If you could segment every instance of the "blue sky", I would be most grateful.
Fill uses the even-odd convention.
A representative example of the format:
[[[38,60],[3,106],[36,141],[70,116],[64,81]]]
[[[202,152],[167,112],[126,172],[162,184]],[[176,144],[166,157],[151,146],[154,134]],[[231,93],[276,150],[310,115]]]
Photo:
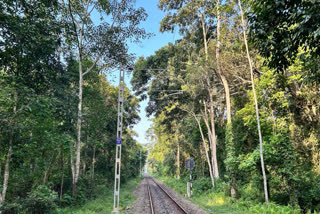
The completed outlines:
[[[160,23],[165,14],[157,8],[158,0],[136,0],[136,7],[143,7],[147,11],[148,17],[146,21],[141,24],[141,28],[142,26],[148,33],[152,33],[156,35],[148,39],[144,40],[137,44],[135,43],[129,44],[129,52],[135,54],[137,58],[140,56],[146,57],[152,55],[155,51],[168,44],[169,42],[174,43],[175,40],[180,38],[178,32],[172,33],[159,33]],[[145,138],[145,134],[148,129],[152,125],[151,118],[147,118],[145,110],[148,101],[146,100],[141,102],[140,113],[141,120],[138,124],[134,126],[134,131],[139,135],[136,139],[138,142],[143,144],[148,143]],[[114,85],[118,85],[118,74],[111,74],[108,78]],[[132,76],[126,76],[125,81],[130,89],[131,88],[130,81]]]

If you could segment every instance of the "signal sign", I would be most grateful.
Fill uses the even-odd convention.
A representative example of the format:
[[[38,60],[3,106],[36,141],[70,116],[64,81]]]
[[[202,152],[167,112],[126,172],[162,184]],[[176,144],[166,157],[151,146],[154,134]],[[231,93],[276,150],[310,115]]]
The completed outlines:
[[[191,158],[190,158],[186,160],[186,168],[191,171],[191,169],[192,171],[195,166],[195,163],[193,159]]]
[[[122,142],[121,138],[116,138],[116,144],[122,144]]]

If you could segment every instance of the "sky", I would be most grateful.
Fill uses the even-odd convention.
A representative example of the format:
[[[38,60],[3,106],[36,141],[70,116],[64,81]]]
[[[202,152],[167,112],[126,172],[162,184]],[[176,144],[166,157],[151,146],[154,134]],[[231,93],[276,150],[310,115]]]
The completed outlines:
[[[166,14],[157,8],[158,0],[136,0],[136,7],[144,7],[148,15],[147,20],[141,24],[141,27],[145,29],[147,32],[155,35],[150,38],[144,40],[137,44],[135,43],[129,43],[129,52],[135,54],[137,58],[141,56],[147,57],[148,56],[153,55],[155,51],[168,44],[169,42],[174,43],[174,41],[180,38],[178,32],[170,33],[159,33],[160,23],[162,19]],[[139,136],[135,138],[139,143],[144,144],[148,143],[147,139],[145,138],[146,132],[152,125],[151,119],[146,116],[145,108],[146,108],[148,100],[143,100],[145,101],[140,102],[140,111],[139,115],[141,119],[139,123],[135,125],[133,129]],[[117,74],[113,74],[115,75],[110,75],[108,79],[112,84],[117,85],[118,81]],[[131,83],[130,85],[131,76],[127,75],[125,78],[125,82],[130,89],[132,88]]]

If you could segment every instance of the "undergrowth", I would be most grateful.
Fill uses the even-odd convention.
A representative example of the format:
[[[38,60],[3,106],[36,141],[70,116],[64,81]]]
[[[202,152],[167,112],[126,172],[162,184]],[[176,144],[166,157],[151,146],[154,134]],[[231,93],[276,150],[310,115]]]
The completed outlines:
[[[254,201],[240,199],[236,200],[226,195],[227,187],[225,183],[217,181],[215,189],[211,189],[211,183],[204,179],[194,180],[193,187],[193,195],[189,200],[198,205],[206,211],[210,213],[219,214],[298,214],[302,212],[299,208],[295,208],[289,205],[285,206],[278,205],[274,203],[270,203],[268,205]],[[177,179],[168,177],[156,176],[156,178],[163,182],[170,187],[176,191],[180,194],[184,196],[186,195],[186,179]]]
[[[63,214],[109,214],[112,212],[113,206],[113,188],[108,187],[104,186],[100,188],[105,188],[101,195],[96,198],[96,199],[85,202],[82,206],[77,206],[64,208],[62,209],[58,209],[56,213]],[[121,186],[120,197],[120,211],[124,211],[126,207],[127,207],[133,203],[136,198],[132,195],[132,193],[136,187],[141,181],[141,178],[136,178],[129,181],[125,184]]]

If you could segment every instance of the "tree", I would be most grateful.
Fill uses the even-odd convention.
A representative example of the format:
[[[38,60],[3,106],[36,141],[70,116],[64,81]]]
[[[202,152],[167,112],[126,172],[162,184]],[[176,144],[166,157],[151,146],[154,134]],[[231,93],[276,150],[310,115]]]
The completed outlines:
[[[196,44],[200,45],[201,41],[204,49],[204,59],[208,62],[208,46],[209,42],[213,35],[213,33],[208,30],[213,28],[211,25],[214,19],[214,14],[211,12],[214,8],[214,3],[209,1],[209,2],[188,1],[178,2],[172,1],[160,1],[159,5],[160,9],[166,12],[174,11],[174,14],[168,13],[162,21],[160,30],[163,31],[173,30],[177,24],[180,28],[180,33],[186,37],[195,37],[197,40]],[[208,112],[210,116],[210,124],[206,123],[207,127],[210,131],[209,132],[209,139],[211,152],[212,158],[211,156],[213,174],[215,178],[218,178],[219,176],[218,164],[216,152],[217,139],[215,131],[215,123],[213,102],[214,90],[214,84],[211,80],[211,75],[214,74],[208,71],[210,70],[207,62],[203,66],[202,70],[205,74],[204,77],[209,96],[209,108],[205,110],[206,115]],[[200,33],[202,30],[202,37],[198,38],[194,35]],[[221,74],[220,70],[219,63],[217,63],[217,70],[219,74]],[[217,35],[219,35],[219,31],[220,27],[219,24],[217,26]],[[217,54],[221,51],[217,49]],[[218,24],[219,22],[220,19],[218,18]],[[209,19],[208,23],[205,22]],[[216,58],[219,58],[218,54]],[[220,17],[218,14],[216,16]]]
[[[217,159],[215,153],[217,145],[214,121],[217,119],[214,116],[214,97],[217,86],[215,80],[217,76],[219,78],[223,86],[225,97],[227,126],[231,126],[226,131],[226,135],[232,135],[232,130],[231,117],[232,113],[231,108],[231,99],[230,84],[228,78],[231,73],[227,66],[222,66],[226,64],[221,57],[227,42],[226,37],[229,26],[232,26],[232,21],[228,20],[230,17],[234,16],[232,9],[234,3],[227,1],[222,2],[218,1],[207,1],[203,2],[188,0],[180,2],[167,0],[159,2],[160,9],[168,13],[161,23],[161,31],[166,31],[173,30],[175,26],[178,26],[181,34],[185,36],[185,38],[194,42],[203,49],[201,54],[206,62],[202,65],[202,69],[205,74],[205,81],[209,96],[208,107],[205,113],[209,115],[210,122],[206,122],[207,128],[210,129],[210,137],[209,138],[211,150],[213,151],[212,163],[214,172],[216,178],[219,177],[219,173]],[[235,188],[232,184],[232,195],[235,196]],[[232,142],[227,142],[228,145],[232,147]],[[232,177],[233,183],[235,183],[235,179]],[[228,140],[233,139],[230,136]],[[216,41],[212,41],[214,37]]]
[[[203,81],[204,74],[202,69],[199,71],[195,68],[189,65],[190,60],[190,56],[186,55],[186,48],[190,47],[186,41],[182,41],[178,44],[164,47],[157,51],[155,55],[149,57],[145,60],[141,58],[136,64],[136,68],[133,75],[132,83],[135,89],[139,89],[142,93],[150,80],[150,86],[148,93],[150,100],[146,110],[150,114],[160,115],[163,113],[167,116],[163,123],[171,127],[171,121],[177,118],[185,118],[186,114],[192,117],[197,121],[199,126],[202,119],[208,120],[206,105],[208,99]],[[209,153],[208,149],[213,148],[207,146],[207,141],[205,137],[205,133],[200,129],[202,136],[203,147],[207,158],[209,169],[209,173],[212,181],[212,185],[214,185],[214,180],[213,163],[215,163],[214,159],[209,157]],[[146,69],[149,67],[153,68],[156,67],[159,69]],[[203,87],[198,88],[197,84],[199,84]],[[205,107],[205,111],[199,110]],[[210,143],[212,146],[212,142],[210,139]],[[206,102],[201,102],[206,99]]]
[[[71,156],[70,149],[74,142],[76,130],[75,123],[77,119],[77,95],[79,78],[79,67],[78,54],[74,52],[77,43],[70,15],[67,1],[9,1],[3,0],[0,5],[1,10],[0,15],[0,89],[0,177],[1,181],[0,206],[1,211],[16,213],[34,212],[45,213],[49,212],[45,207],[50,206],[53,210],[57,205],[57,193],[59,192],[61,200],[59,204],[65,203],[72,189],[71,164],[66,160]],[[95,185],[112,179],[114,148],[112,143],[116,133],[117,89],[108,83],[105,75],[100,75],[104,68],[114,68],[130,64],[132,57],[127,52],[126,39],[136,41],[145,36],[144,31],[136,26],[146,16],[143,9],[134,10],[132,2],[123,2],[126,7],[118,16],[112,29],[97,26],[87,20],[89,28],[84,30],[82,56],[82,67],[84,72],[90,70],[83,81],[83,99],[82,120],[85,126],[81,132],[83,144],[79,166],[79,186],[90,184],[92,188],[85,189],[79,188],[80,194],[88,197],[92,195]],[[128,130],[124,130],[125,143],[129,148],[123,152],[128,156],[126,160],[129,168],[128,177],[138,175],[137,164],[133,159],[139,154],[140,146],[132,138],[133,133]],[[126,97],[131,97],[125,104],[124,127],[129,129],[139,120],[138,111],[138,100],[127,87],[125,91]],[[81,16],[81,5],[75,1],[71,1],[72,10],[76,8]],[[109,4],[105,1],[91,2],[97,6],[93,11],[99,11],[98,4]],[[110,5],[110,13],[120,7],[120,3]],[[99,60],[95,61],[101,50],[105,51]],[[88,29],[93,34],[87,35]],[[49,204],[42,204],[48,200]]]
[[[261,131],[260,121],[259,114],[259,109],[255,87],[253,72],[253,67],[248,46],[246,32],[246,26],[244,18],[244,14],[242,9],[241,2],[242,1],[238,0],[238,3],[241,15],[241,20],[243,31],[243,35],[246,48],[247,56],[250,70],[252,89],[254,98],[256,115],[257,121],[257,125],[259,138],[260,154],[261,169],[262,171],[263,181],[264,187],[265,201],[268,205],[269,201],[268,191],[267,184],[267,180],[265,171],[265,167],[263,153],[263,141]]]
[[[251,38],[255,45],[259,50],[262,56],[269,59],[267,63],[271,68],[275,68],[279,71],[283,71],[295,62],[294,61],[299,52],[301,46],[304,50],[308,50],[308,53],[299,56],[304,58],[307,65],[314,64],[310,66],[310,71],[317,75],[318,71],[318,63],[320,51],[319,46],[320,35],[319,30],[320,24],[318,18],[318,12],[320,8],[319,2],[314,1],[292,0],[286,1],[265,0],[261,1],[252,1],[251,9],[248,13],[251,31],[250,32]]]
[[[60,73],[61,69],[59,61],[54,54],[59,45],[58,39],[59,25],[56,18],[57,10],[57,1],[38,1],[35,6],[31,2],[20,0],[22,1],[2,1],[0,7],[1,11],[0,15],[1,19],[0,26],[1,30],[0,55],[1,60],[0,65],[2,79],[1,83],[4,87],[11,102],[9,105],[12,110],[5,111],[5,118],[0,118],[9,124],[10,128],[6,129],[4,133],[9,135],[8,151],[6,157],[3,186],[0,196],[0,208],[5,200],[9,177],[11,157],[13,153],[13,144],[17,135],[17,122],[18,114],[22,114],[28,110],[30,103],[22,96],[32,96],[27,92],[33,92],[24,89],[30,88],[36,93],[41,93],[46,90],[55,79],[54,72]]]
[[[131,56],[127,54],[127,50],[126,41],[129,39],[138,40],[145,37],[145,31],[138,27],[140,21],[145,20],[146,16],[144,9],[134,9],[132,1],[128,1],[114,2],[94,0],[82,1],[73,1],[69,0],[65,7],[68,10],[69,16],[73,24],[73,34],[65,36],[73,38],[74,43],[72,44],[79,63],[78,67],[79,75],[78,109],[77,124],[77,140],[71,149],[71,166],[73,178],[73,194],[76,195],[76,186],[79,178],[80,168],[81,142],[82,110],[83,83],[85,75],[92,71],[96,66],[100,71],[104,68],[109,68],[129,65],[131,60]],[[92,20],[92,11],[98,11],[101,15],[99,24],[94,24]],[[84,65],[84,59],[92,59],[91,65]],[[106,21],[105,16],[109,17],[111,22]],[[74,159],[74,152],[76,157]]]

